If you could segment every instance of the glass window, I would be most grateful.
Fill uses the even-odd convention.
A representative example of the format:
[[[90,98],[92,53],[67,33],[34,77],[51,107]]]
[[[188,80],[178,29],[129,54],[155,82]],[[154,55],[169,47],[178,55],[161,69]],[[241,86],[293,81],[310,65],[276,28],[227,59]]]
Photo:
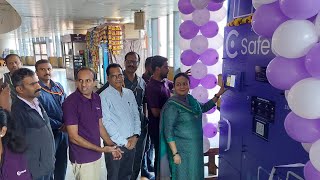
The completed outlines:
[[[41,44],[41,54],[47,54],[47,48],[46,44]]]
[[[168,48],[167,39],[168,35],[167,30],[168,32],[167,25],[167,16],[162,16],[164,17],[160,17],[158,23],[158,28],[159,50],[159,55],[162,56],[167,57],[167,46]]]
[[[41,49],[39,44],[34,44],[34,48],[35,54],[41,54],[40,48]]]

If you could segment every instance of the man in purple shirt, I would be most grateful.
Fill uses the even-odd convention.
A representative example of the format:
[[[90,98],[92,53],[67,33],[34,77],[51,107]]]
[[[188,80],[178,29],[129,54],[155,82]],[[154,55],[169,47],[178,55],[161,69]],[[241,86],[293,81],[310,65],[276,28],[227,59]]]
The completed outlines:
[[[102,123],[102,114],[100,96],[92,92],[95,85],[94,72],[89,68],[84,67],[79,70],[77,74],[77,90],[66,99],[63,104],[63,117],[69,137],[69,158],[72,164],[74,175],[75,173],[76,180],[86,179],[95,180],[100,180],[101,158],[102,153],[106,153],[111,152],[115,159],[120,159],[122,155],[120,150],[115,146],[113,144]],[[106,144],[112,146],[107,146],[101,147],[100,137],[104,140]]]
[[[158,159],[159,147],[159,129],[160,113],[163,106],[167,100],[170,96],[170,90],[173,87],[172,82],[166,79],[169,71],[168,63],[168,59],[164,57],[160,56],[153,56],[152,61],[151,68],[152,66],[153,75],[150,80],[150,81],[147,85],[146,92],[146,96],[148,109],[149,127],[149,131],[151,142],[154,146],[155,150],[155,163],[154,161],[155,172],[157,172]]]

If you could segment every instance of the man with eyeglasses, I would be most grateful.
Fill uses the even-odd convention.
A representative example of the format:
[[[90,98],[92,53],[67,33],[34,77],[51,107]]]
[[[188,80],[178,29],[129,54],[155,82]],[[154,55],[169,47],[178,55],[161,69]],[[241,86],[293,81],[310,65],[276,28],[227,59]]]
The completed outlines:
[[[103,123],[111,139],[115,145],[119,146],[122,151],[124,152],[121,160],[118,161],[114,160],[112,156],[108,154],[105,154],[105,158],[107,171],[107,180],[130,180],[132,175],[132,171],[135,154],[136,149],[135,148],[139,138],[141,130],[140,116],[136,99],[134,93],[129,89],[123,87],[124,79],[124,75],[121,66],[118,64],[110,64],[107,68],[106,72],[108,77],[109,86],[104,90],[100,94],[102,106],[103,119]]]
[[[146,108],[144,101],[145,90],[146,84],[142,77],[139,77],[136,73],[138,67],[140,63],[140,57],[138,53],[131,51],[133,52],[128,52],[125,56],[125,60],[124,65],[125,63],[124,80],[125,88],[132,90],[135,96],[138,107],[139,113],[140,113],[141,127],[141,134],[138,140],[136,147],[135,158],[133,168],[133,172],[131,178],[131,180],[136,180],[139,174],[140,170],[145,147],[148,128],[147,130],[147,119],[144,114],[145,114]],[[147,175],[148,179],[152,179],[152,175],[147,172],[148,173]],[[141,172],[141,176],[146,176],[146,172]]]

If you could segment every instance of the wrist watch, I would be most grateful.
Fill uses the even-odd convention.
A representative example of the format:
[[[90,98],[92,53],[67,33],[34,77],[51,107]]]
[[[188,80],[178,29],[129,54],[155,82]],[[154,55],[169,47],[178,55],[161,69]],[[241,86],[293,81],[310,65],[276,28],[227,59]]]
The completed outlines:
[[[218,100],[220,97],[220,96],[216,94],[213,96],[216,97]]]

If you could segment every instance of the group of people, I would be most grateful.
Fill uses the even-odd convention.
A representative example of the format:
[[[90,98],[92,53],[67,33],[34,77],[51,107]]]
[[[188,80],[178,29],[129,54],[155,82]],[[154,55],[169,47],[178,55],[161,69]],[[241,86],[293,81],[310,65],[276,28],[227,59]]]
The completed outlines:
[[[76,83],[77,89],[71,95],[67,96],[61,84],[52,80],[52,66],[48,60],[38,60],[35,65],[35,72],[29,69],[21,67],[20,57],[15,54],[8,55],[5,59],[9,72],[5,76],[1,85],[0,100],[0,160],[1,164],[0,179],[13,180],[47,180],[52,179],[61,180],[65,179],[67,164],[67,151],[69,147],[69,157],[76,180],[100,180],[101,158],[104,152],[108,180],[136,180],[141,170],[141,175],[150,179],[196,180],[204,179],[203,164],[202,135],[201,115],[212,108],[225,90],[223,86],[215,96],[205,104],[201,104],[189,94],[189,78],[187,73],[178,73],[172,82],[167,79],[169,69],[167,57],[155,56],[147,58],[145,64],[146,71],[141,78],[136,73],[137,69],[140,64],[140,56],[135,52],[130,52],[124,57],[125,70],[118,64],[109,64],[106,70],[108,83],[94,93],[95,81],[95,72],[89,68],[84,67],[79,70],[76,77]]]

